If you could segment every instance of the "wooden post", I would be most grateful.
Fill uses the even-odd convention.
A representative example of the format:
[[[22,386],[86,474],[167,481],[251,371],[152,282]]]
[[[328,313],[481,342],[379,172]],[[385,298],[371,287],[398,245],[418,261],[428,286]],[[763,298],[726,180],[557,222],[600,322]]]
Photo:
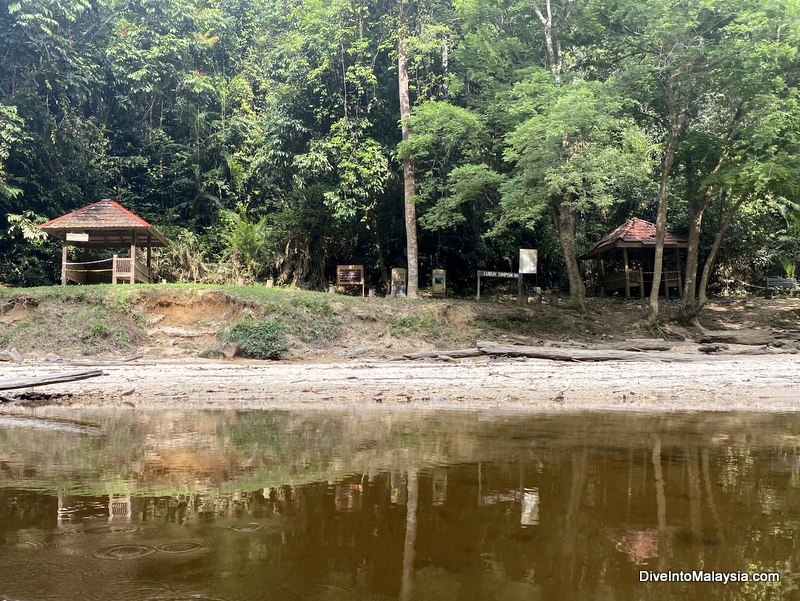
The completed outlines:
[[[64,240],[62,248],[62,254],[61,277],[61,285],[66,287],[67,283],[67,266],[66,266],[68,255],[68,246],[66,240]]]
[[[518,281],[518,288],[517,305],[521,305],[525,304],[523,300],[523,275],[520,271]]]
[[[678,284],[679,298],[682,298],[682,278],[680,258],[680,249],[676,247],[675,252],[676,262],[676,266],[678,277]]]
[[[130,284],[135,284],[136,274],[136,234],[135,230],[132,234],[132,241],[130,253],[131,261],[130,270],[131,268],[130,279]]]
[[[477,279],[477,296],[476,300],[480,301],[480,272],[478,272]]]
[[[118,255],[114,254],[112,260],[112,284],[117,284],[117,261]]]
[[[148,231],[147,240],[147,246],[146,257],[148,276],[148,283],[152,283],[151,270],[151,250],[152,238],[151,233],[152,232]]]
[[[628,263],[628,255],[627,248],[623,246],[624,275],[625,273],[625,293],[626,299],[630,299],[630,279]]]

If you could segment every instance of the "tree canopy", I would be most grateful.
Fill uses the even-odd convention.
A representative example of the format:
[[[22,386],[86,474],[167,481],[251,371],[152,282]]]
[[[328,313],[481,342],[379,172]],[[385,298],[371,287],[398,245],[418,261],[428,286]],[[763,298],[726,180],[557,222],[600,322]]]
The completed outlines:
[[[672,228],[690,239],[683,305],[688,318],[695,316],[709,292],[760,285],[765,275],[796,274],[800,254],[798,239],[800,104],[798,97],[800,1],[704,0],[695,3],[614,1],[416,0],[14,0],[0,6],[0,284],[18,285],[55,283],[58,248],[34,236],[36,223],[109,197],[168,232],[175,244],[161,255],[158,274],[170,280],[277,281],[321,290],[333,280],[336,263],[364,263],[372,286],[387,289],[390,268],[419,263],[419,287],[428,287],[432,268],[446,268],[451,289],[471,290],[476,269],[515,270],[519,247],[540,249],[540,285],[566,291],[580,304],[591,279],[576,259],[595,239],[634,215]]]

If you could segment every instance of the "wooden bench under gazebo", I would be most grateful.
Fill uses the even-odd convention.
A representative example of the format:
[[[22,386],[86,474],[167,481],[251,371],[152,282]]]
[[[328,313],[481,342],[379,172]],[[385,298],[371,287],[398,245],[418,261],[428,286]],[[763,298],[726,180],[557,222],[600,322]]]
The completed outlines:
[[[151,279],[151,248],[167,247],[169,242],[155,227],[112,200],[105,199],[52,220],[39,226],[41,230],[63,241],[61,273],[61,284],[66,285],[70,282],[79,284],[118,283],[149,283]],[[88,249],[115,249],[130,248],[130,257],[118,257],[115,253],[112,258],[93,261],[68,262],[68,246]],[[144,263],[137,258],[137,249],[145,249],[146,257]]]
[[[611,292],[624,291],[625,297],[630,298],[632,289],[636,289],[642,298],[648,293],[653,281],[653,267],[655,258],[656,228],[653,223],[637,218],[632,218],[598,241],[579,257],[580,260],[595,261],[597,268],[597,285],[601,295]],[[664,251],[664,267],[662,271],[661,286],[667,297],[671,288],[677,288],[678,294],[682,295],[681,249],[687,248],[687,240],[668,229],[665,234]]]

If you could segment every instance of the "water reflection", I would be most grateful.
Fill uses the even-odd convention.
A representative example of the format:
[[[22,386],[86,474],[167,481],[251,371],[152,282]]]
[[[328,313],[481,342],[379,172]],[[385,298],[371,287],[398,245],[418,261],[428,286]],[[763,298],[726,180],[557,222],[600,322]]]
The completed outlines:
[[[83,425],[70,432],[0,425],[0,599],[215,600],[281,599],[370,600],[702,599],[795,599],[798,594],[796,531],[800,514],[800,418],[793,416],[684,415],[680,416],[489,416],[474,414],[211,412],[126,416],[87,413],[74,418]],[[640,582],[641,571],[780,572],[780,584],[733,583]]]

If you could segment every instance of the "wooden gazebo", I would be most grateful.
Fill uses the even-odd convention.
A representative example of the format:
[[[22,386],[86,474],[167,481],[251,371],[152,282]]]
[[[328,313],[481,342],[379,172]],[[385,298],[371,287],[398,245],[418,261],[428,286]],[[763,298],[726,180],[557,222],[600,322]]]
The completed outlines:
[[[656,229],[653,223],[636,218],[632,218],[599,240],[580,256],[579,260],[590,260],[596,262],[598,276],[597,283],[601,295],[623,289],[626,298],[631,298],[631,289],[638,289],[639,295],[643,298],[652,285],[656,240]],[[682,292],[681,249],[687,248],[687,240],[667,228],[664,245],[664,268],[662,272],[661,286],[666,296],[671,288],[677,288],[679,296]]]
[[[63,241],[61,272],[61,285],[71,282],[85,284],[129,282],[150,283],[151,249],[166,246],[170,243],[155,227],[112,200],[105,199],[52,220],[39,226],[41,230]],[[68,262],[68,246],[90,249],[130,249],[130,257],[119,257],[115,254],[112,258],[95,261]],[[137,249],[144,249],[146,253],[145,263],[137,259]]]

